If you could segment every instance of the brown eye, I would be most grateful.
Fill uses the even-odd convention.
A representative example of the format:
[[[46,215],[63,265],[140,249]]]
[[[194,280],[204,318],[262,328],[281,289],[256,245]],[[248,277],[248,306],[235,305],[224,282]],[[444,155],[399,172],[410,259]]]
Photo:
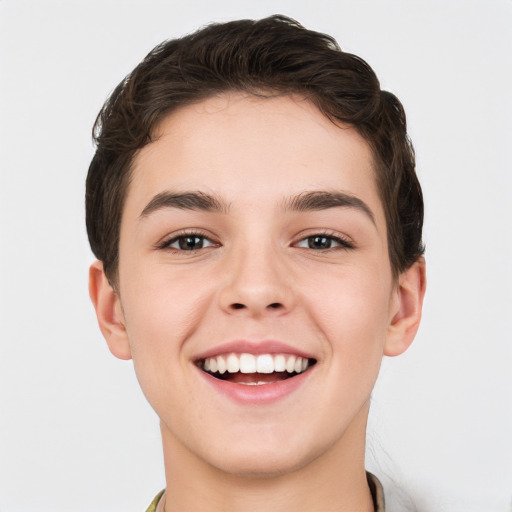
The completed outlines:
[[[179,237],[176,241],[179,249],[184,250],[195,250],[203,248],[204,242],[204,237],[192,235],[193,236],[187,236]]]
[[[316,234],[302,239],[295,245],[298,247],[310,249],[319,251],[333,249],[351,249],[355,246],[350,242],[338,236],[334,236],[325,234]]]
[[[327,249],[331,248],[333,240],[329,237],[323,236],[314,236],[312,237],[308,237],[307,239],[308,243],[308,247],[311,249]]]
[[[184,234],[173,238],[163,243],[158,247],[161,249],[168,249],[179,252],[180,251],[190,251],[188,252],[199,250],[204,248],[216,246],[216,244],[206,237],[200,234]]]

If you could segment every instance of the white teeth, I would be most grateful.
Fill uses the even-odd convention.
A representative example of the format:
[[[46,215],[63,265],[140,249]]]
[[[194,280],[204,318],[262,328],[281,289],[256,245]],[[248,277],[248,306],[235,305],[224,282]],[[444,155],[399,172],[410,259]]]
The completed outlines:
[[[276,372],[284,372],[286,369],[286,359],[284,355],[279,354],[274,357],[274,368]]]
[[[240,366],[239,359],[235,354],[230,354],[227,358],[227,369],[229,373],[236,373],[240,370]]]
[[[260,354],[256,356],[248,353],[238,354],[232,353],[206,358],[202,364],[202,369],[208,372],[224,374],[225,372],[234,373],[240,372],[246,374],[256,373],[269,374],[276,372],[301,373],[305,371],[309,366],[309,359],[298,356],[279,354]],[[260,384],[267,384],[265,382]]]
[[[274,361],[272,355],[267,354],[257,356],[256,364],[258,373],[270,374],[274,372]]]
[[[220,374],[224,374],[225,373],[227,369],[227,365],[226,361],[223,356],[218,356],[217,359],[217,363],[218,371]]]
[[[244,385],[253,386],[257,386],[262,385],[271,384],[271,382],[257,381],[259,382],[245,382],[247,383],[241,382],[240,384]]]
[[[251,354],[242,354],[240,357],[240,372],[245,374],[250,373],[256,373],[256,357]]]

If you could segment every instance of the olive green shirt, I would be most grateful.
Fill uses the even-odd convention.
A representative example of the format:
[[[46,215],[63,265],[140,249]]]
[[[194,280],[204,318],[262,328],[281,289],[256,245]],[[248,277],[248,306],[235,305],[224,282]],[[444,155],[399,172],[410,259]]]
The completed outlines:
[[[373,499],[375,512],[385,512],[384,499],[384,495],[382,486],[379,480],[372,474],[367,472],[367,477],[368,483]],[[158,504],[165,491],[161,491],[154,499],[150,505],[146,512],[155,512]]]
[[[151,503],[148,508],[146,512],[155,512],[158,504],[165,491],[165,490],[160,491]]]

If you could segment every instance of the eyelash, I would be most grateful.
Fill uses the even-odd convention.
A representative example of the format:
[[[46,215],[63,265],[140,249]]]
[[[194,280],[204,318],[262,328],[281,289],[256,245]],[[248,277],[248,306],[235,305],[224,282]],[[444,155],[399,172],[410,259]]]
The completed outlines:
[[[331,242],[339,244],[339,247],[330,247],[326,248],[314,249],[311,247],[303,247],[305,248],[318,251],[319,252],[324,252],[334,250],[347,250],[354,249],[355,245],[351,241],[332,232],[316,232],[300,239],[295,245],[301,242],[308,241],[315,238],[323,238]]]
[[[207,241],[211,243],[211,246],[217,246],[221,245],[215,242],[208,236],[204,233],[198,230],[188,231],[180,233],[176,235],[169,239],[163,240],[161,243],[157,244],[156,248],[162,250],[167,250],[174,253],[194,253],[204,248],[203,246],[198,249],[189,249],[189,250],[178,248],[174,248],[170,246],[175,243],[180,241],[180,239],[193,238],[198,238],[203,241]]]
[[[174,253],[194,253],[202,249],[205,249],[209,247],[218,247],[220,244],[214,241],[210,238],[205,233],[198,230],[194,230],[181,233],[156,245],[156,249],[163,250],[167,250]],[[308,247],[302,247],[302,248],[320,252],[324,252],[336,250],[348,250],[356,248],[353,243],[347,239],[331,232],[316,232],[298,240],[297,242],[293,244],[296,248],[301,246],[297,245],[302,242],[308,243]],[[205,247],[200,247],[197,249],[192,248],[192,249],[175,248],[171,246],[181,240],[194,237],[202,240],[202,242],[207,241],[212,245]],[[323,238],[332,243],[340,244],[336,247],[319,248],[315,249],[309,246],[309,241],[315,238]]]

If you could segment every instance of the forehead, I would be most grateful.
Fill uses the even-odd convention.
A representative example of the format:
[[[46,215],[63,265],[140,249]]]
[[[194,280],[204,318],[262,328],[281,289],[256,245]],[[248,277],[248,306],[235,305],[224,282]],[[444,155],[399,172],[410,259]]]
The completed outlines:
[[[333,123],[309,101],[301,97],[286,95],[262,98],[250,95],[230,93],[209,98],[203,101],[183,107],[165,117],[155,129],[154,141],[143,148],[134,159],[132,180],[125,208],[133,208],[140,213],[151,198],[167,189],[177,191],[201,190],[221,196],[235,206],[240,203],[266,204],[271,198],[276,200],[310,190],[337,190],[347,192],[373,204],[379,218],[381,207],[376,187],[372,152],[368,144],[353,127]]]

